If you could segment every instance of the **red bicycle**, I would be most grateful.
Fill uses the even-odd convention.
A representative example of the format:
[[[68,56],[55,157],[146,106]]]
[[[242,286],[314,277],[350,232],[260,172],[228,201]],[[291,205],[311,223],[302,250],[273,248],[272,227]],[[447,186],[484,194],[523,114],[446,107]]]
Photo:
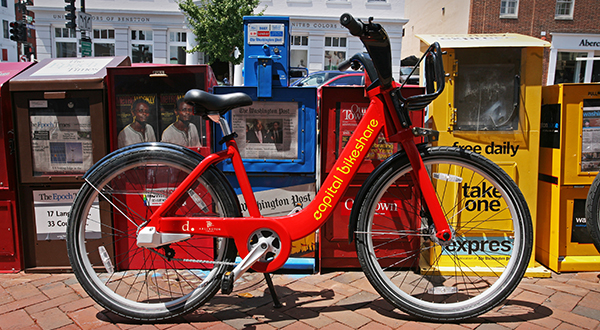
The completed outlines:
[[[349,221],[349,239],[354,240],[362,268],[374,288],[389,302],[404,311],[430,320],[460,320],[481,314],[500,304],[517,286],[529,263],[533,238],[532,224],[527,204],[513,180],[495,164],[478,154],[457,148],[415,144],[414,136],[427,135],[434,139],[436,132],[412,126],[407,111],[424,108],[443,91],[445,80],[440,46],[434,43],[421,58],[425,68],[426,94],[404,98],[393,81],[389,39],[383,27],[370,19],[364,23],[345,13],[339,21],[354,35],[360,37],[368,52],[354,56],[341,67],[363,65],[368,83],[366,89],[371,104],[313,201],[296,214],[269,218],[261,216],[235,141],[236,135],[221,116],[235,107],[248,105],[253,101],[242,92],[216,96],[195,89],[187,93],[186,100],[196,105],[195,113],[221,124],[227,149],[204,157],[183,147],[162,143],[137,144],[111,153],[90,169],[72,207],[67,230],[68,251],[73,270],[85,291],[102,306],[119,315],[136,320],[153,321],[172,318],[190,312],[205,303],[219,291],[230,293],[235,282],[247,269],[268,273],[278,270],[290,256],[291,242],[317,230],[331,214],[378,135],[383,131],[388,141],[401,143],[402,149],[378,166],[363,184],[355,199]],[[249,217],[242,217],[237,197],[224,175],[213,165],[227,159],[231,160],[249,211]]]

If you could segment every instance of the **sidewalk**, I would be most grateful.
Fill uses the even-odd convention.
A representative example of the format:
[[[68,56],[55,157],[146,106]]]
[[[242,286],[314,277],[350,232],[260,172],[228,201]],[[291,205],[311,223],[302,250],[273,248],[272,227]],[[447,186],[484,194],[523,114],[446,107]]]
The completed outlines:
[[[477,318],[458,324],[439,324],[419,321],[393,308],[376,293],[361,272],[335,272],[316,275],[274,275],[274,282],[284,308],[274,309],[262,274],[246,274],[231,295],[225,296],[219,294],[200,310],[175,321],[157,324],[144,324],[127,321],[103,309],[87,296],[72,274],[31,274],[22,272],[17,274],[0,274],[0,329],[66,329],[70,330],[109,329],[170,329],[174,330],[217,329],[420,329],[600,329],[600,272],[554,274],[548,279],[525,278],[509,300],[499,307]]]

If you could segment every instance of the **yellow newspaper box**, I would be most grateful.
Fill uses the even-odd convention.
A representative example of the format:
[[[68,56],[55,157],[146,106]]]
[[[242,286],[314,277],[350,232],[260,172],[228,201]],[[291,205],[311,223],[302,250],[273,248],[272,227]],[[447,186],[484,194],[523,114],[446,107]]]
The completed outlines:
[[[537,186],[541,103],[544,48],[551,46],[548,42],[532,37],[516,34],[420,35],[422,51],[434,42],[438,42],[446,53],[444,57],[444,67],[447,74],[445,91],[428,107],[426,125],[440,132],[437,144],[455,146],[484,155],[505,170],[519,186],[529,206],[535,229],[538,199]],[[499,251],[510,237],[489,237],[484,228],[479,228],[477,232],[473,232],[473,240],[477,240],[482,244],[493,241],[497,242]],[[526,276],[549,277],[551,272],[535,262],[533,254]],[[483,212],[495,206],[494,196],[484,196],[471,205]],[[460,259],[475,268],[484,261],[466,254]],[[504,257],[499,253],[492,257],[497,261]],[[448,265],[454,263],[449,257]]]
[[[595,248],[587,231],[585,213],[585,201],[591,184],[600,169],[600,107],[600,83],[588,83],[586,84],[562,84],[543,87],[543,99],[541,111],[539,194],[539,204],[544,206],[538,209],[538,218],[536,252],[538,261],[557,272],[576,271],[600,271],[600,255]]]

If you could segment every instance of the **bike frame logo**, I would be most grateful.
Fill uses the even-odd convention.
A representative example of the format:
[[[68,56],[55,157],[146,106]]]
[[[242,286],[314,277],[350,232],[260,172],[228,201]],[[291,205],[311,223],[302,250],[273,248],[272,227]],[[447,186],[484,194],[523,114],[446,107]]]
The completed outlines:
[[[325,188],[325,194],[314,213],[314,219],[318,221],[322,219],[323,215],[331,209],[340,192],[340,188],[344,186],[345,177],[352,175],[353,171],[357,165],[364,157],[364,153],[368,151],[366,144],[375,132],[375,128],[379,126],[379,122],[375,119],[371,119],[364,131],[354,140],[354,145],[350,150],[349,155],[345,156],[341,161],[341,166],[337,166],[332,174],[334,180],[329,187]]]

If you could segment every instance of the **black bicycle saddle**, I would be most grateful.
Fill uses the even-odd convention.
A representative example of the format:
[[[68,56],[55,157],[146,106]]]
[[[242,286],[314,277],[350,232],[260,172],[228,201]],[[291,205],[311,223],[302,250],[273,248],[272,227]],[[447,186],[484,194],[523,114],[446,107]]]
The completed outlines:
[[[217,112],[222,115],[232,109],[237,107],[251,105],[253,102],[251,98],[246,94],[241,92],[237,92],[219,95],[212,94],[198,89],[192,89],[187,92],[184,98],[186,102],[195,105],[195,115],[203,115]]]

